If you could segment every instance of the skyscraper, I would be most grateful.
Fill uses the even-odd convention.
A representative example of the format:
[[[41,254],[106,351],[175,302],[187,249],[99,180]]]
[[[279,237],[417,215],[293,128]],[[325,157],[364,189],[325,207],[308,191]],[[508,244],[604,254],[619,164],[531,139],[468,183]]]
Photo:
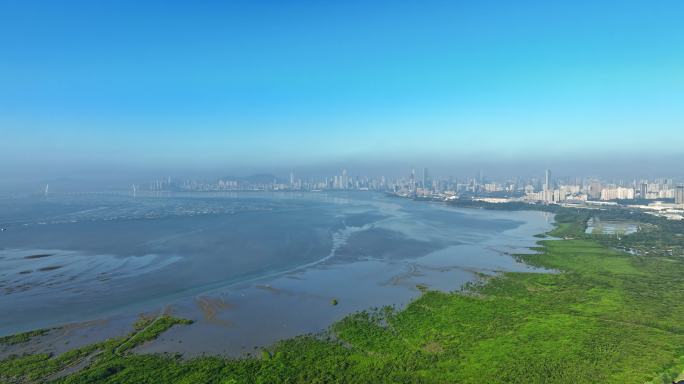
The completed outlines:
[[[675,204],[680,204],[684,205],[684,185],[677,185],[675,189]]]
[[[413,192],[415,191],[415,170],[416,169],[412,168],[410,173],[409,188],[410,191]]]
[[[545,181],[544,190],[547,191],[551,190],[551,173],[550,169],[547,169],[545,173]]]
[[[641,183],[640,188],[640,198],[642,199],[646,199],[648,194],[648,184],[646,183]]]
[[[589,197],[593,199],[599,199],[601,196],[601,184],[600,182],[596,180],[592,180],[589,187]]]
[[[422,185],[424,189],[428,189],[429,187],[429,177],[428,170],[427,168],[423,168],[422,183]]]
[[[347,170],[345,169],[343,169],[341,179],[341,189],[347,189],[349,184],[348,179]]]

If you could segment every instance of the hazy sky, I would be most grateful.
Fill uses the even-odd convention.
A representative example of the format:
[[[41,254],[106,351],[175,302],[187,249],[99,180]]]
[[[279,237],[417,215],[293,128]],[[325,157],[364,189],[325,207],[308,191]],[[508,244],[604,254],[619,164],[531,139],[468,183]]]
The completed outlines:
[[[0,7],[0,175],[25,173],[56,176],[90,170],[248,169],[262,169],[351,163],[360,164],[472,164],[521,163],[537,165],[602,162],[620,168],[611,157],[640,159],[633,163],[661,167],[682,156],[684,145],[684,1],[668,1],[292,1],[59,1],[3,0]]]

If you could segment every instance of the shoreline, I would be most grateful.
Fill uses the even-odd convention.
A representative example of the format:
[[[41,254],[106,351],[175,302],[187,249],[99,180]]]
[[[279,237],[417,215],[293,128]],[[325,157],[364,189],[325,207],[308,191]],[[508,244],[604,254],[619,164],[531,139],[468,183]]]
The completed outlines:
[[[94,316],[90,321],[86,320],[63,325],[77,328],[85,322],[100,323],[103,319],[120,333],[126,332],[123,323],[132,323],[139,312],[157,311],[171,304],[176,314],[199,321],[191,328],[202,327],[203,318],[199,316],[193,300],[198,297],[214,297],[231,303],[231,309],[219,308],[217,318],[225,323],[249,323],[244,315],[238,315],[235,311],[255,311],[256,302],[271,306],[275,300],[254,287],[258,285],[273,285],[282,287],[280,297],[275,291],[269,292],[273,297],[278,296],[280,301],[284,300],[294,307],[302,306],[296,301],[305,302],[315,307],[318,315],[329,320],[290,320],[291,325],[299,323],[306,325],[298,331],[288,331],[282,336],[275,336],[252,343],[256,346],[270,345],[284,339],[323,330],[345,316],[377,305],[405,306],[420,295],[417,285],[433,287],[447,291],[458,289],[461,285],[477,280],[482,273],[489,274],[500,272],[500,267],[475,267],[451,265],[447,268],[436,266],[411,264],[406,266],[420,271],[407,276],[401,265],[393,267],[388,271],[384,261],[360,260],[351,264],[347,261],[340,265],[334,262],[329,266],[330,254],[323,260],[286,270],[228,283],[222,282],[209,289],[205,286],[194,289],[192,294],[178,294],[182,302],[154,299],[160,305],[135,304],[136,312],[115,309],[113,314],[105,316]],[[321,288],[331,285],[337,270],[356,276],[373,270],[376,277],[368,283],[344,294],[335,288]],[[201,352],[237,357],[253,349],[250,344],[240,348],[241,341],[234,341],[236,347],[231,347],[232,352],[225,352],[217,348]],[[360,301],[353,296],[361,297],[365,294],[356,291],[364,289],[375,291],[381,289],[384,299],[373,299],[369,306],[365,300]],[[175,340],[201,339],[204,335],[188,335],[189,329],[168,334]],[[516,263],[510,251],[502,251],[482,243],[483,249],[499,254]],[[170,350],[156,344],[150,346],[150,352],[173,352],[173,344],[165,343],[172,346]],[[180,351],[189,356],[199,356],[199,352],[188,350],[189,343],[185,340]],[[210,333],[220,340],[225,329],[214,327]],[[455,282],[439,282],[445,279],[437,275],[459,276]],[[312,300],[310,294],[315,292],[324,299]],[[338,300],[340,304],[332,307],[329,303],[333,300]],[[242,333],[261,333],[256,328]],[[309,279],[312,283],[292,283]],[[283,292],[293,297],[282,299]],[[377,283],[386,288],[373,287]],[[535,240],[531,235],[528,244]],[[240,332],[233,327],[230,332]],[[439,257],[431,262],[441,261]],[[301,311],[311,311],[303,307]],[[28,332],[36,328],[27,328]],[[226,290],[234,292],[225,294]],[[517,233],[510,236],[518,237]],[[460,251],[464,254],[470,251]],[[208,340],[209,345],[214,341]]]
[[[654,257],[645,259],[610,250],[596,238],[579,232],[585,225],[582,213],[563,211],[548,234],[556,239],[538,239],[538,253],[518,255],[530,264],[559,270],[556,274],[506,272],[478,284],[470,284],[459,292],[447,293],[429,290],[400,310],[388,307],[354,313],[333,324],[328,335],[302,336],[282,341],[261,350],[260,357],[229,359],[206,356],[182,361],[169,355],[142,355],[132,354],[96,361],[74,376],[75,381],[105,364],[119,364],[126,382],[135,382],[154,374],[162,381],[175,381],[187,377],[207,381],[220,379],[237,382],[264,380],[271,382],[308,382],[314,379],[341,382],[376,382],[386,380],[398,382],[491,382],[504,381],[547,382],[653,382],[677,377],[684,368],[684,357],[677,345],[684,345],[684,330],[677,321],[684,312],[683,298],[676,291],[663,296],[663,289],[653,277],[676,279],[684,273],[684,262]],[[661,300],[653,301],[640,295],[642,284],[660,295]],[[10,372],[20,375],[23,359],[18,358]],[[116,380],[119,371],[112,371],[105,378]],[[596,363],[586,365],[588,356]],[[667,309],[668,316],[661,315],[661,309]]]

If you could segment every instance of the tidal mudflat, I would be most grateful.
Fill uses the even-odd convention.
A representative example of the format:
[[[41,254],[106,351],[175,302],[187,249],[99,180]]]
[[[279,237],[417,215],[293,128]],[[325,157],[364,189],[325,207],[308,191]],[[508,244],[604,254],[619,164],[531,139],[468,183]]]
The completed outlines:
[[[61,351],[108,337],[125,334],[140,313],[170,312],[178,316],[195,320],[192,325],[172,328],[155,341],[137,348],[137,352],[178,352],[188,356],[209,353],[237,356],[287,337],[320,331],[351,312],[384,305],[401,306],[420,294],[420,287],[449,291],[489,273],[534,270],[516,261],[510,254],[526,252],[537,240],[533,235],[550,230],[552,217],[542,212],[503,212],[452,208],[444,205],[399,199],[373,193],[253,193],[221,194],[176,194],[131,198],[127,196],[52,196],[48,199],[30,198],[7,198],[0,202],[7,213],[0,218],[4,231],[0,236],[0,305],[4,314],[0,321],[0,336],[40,328],[61,327],[15,349],[4,347],[0,354],[12,352]]]

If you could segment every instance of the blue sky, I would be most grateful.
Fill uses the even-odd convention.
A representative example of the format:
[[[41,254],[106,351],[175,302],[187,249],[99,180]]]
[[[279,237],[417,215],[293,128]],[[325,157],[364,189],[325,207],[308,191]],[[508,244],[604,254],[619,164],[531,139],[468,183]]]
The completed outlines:
[[[89,167],[167,168],[307,166],[324,163],[399,161],[450,162],[543,161],[550,158],[568,161],[638,154],[652,157],[681,155],[684,139],[684,1],[413,1],[226,1],[3,1],[0,7],[0,160],[15,170],[62,173]]]

